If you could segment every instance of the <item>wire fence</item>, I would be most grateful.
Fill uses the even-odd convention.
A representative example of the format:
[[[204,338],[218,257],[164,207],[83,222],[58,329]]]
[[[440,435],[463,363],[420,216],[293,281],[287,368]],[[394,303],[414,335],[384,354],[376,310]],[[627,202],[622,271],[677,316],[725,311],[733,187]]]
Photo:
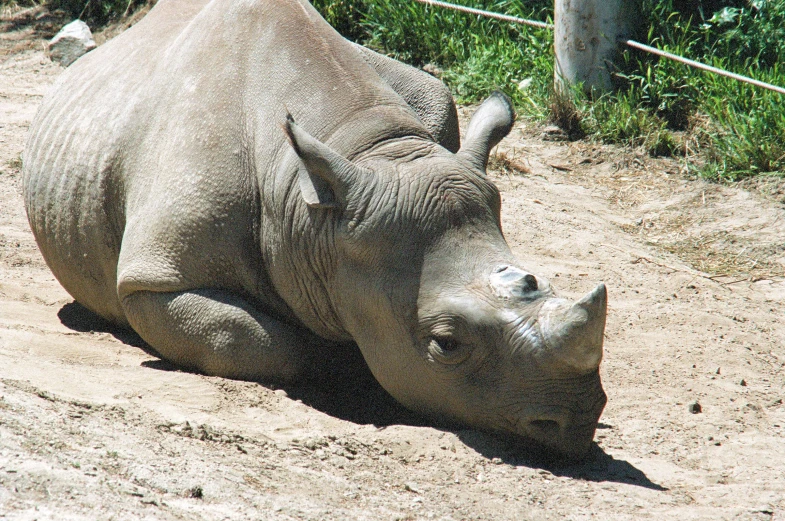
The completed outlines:
[[[785,88],[731,72],[667,52],[644,44],[633,40],[626,40],[622,39],[619,43],[675,61],[676,61],[695,68],[747,83],[785,95]]]
[[[553,29],[554,25],[548,23],[520,18],[508,15],[468,7],[437,0],[414,0],[420,3],[477,15],[509,22],[526,25],[543,29]]]
[[[687,65],[691,67],[733,79],[785,95],[785,88],[738,74],[690,59],[629,39],[619,39],[618,43]],[[439,0],[414,0],[418,2],[424,4],[495,19],[544,29],[554,30],[553,24],[511,16],[450,3]]]

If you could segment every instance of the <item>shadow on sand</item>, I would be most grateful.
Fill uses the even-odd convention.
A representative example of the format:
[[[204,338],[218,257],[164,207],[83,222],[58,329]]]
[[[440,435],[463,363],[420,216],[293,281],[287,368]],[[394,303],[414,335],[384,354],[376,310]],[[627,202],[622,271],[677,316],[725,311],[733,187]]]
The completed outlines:
[[[110,334],[123,343],[142,349],[149,354],[155,356],[159,356],[133,330],[120,327],[111,323],[74,301],[65,305],[58,311],[57,315],[63,325],[68,328],[78,332],[104,332]]]
[[[268,389],[284,389],[289,396],[334,417],[359,424],[372,424],[382,427],[397,424],[424,426],[429,422],[399,404],[379,385],[368,368],[357,348],[353,345],[337,345],[330,348],[331,358],[323,361],[315,374],[299,384],[288,384],[272,381],[259,383]],[[77,332],[104,332],[110,334],[123,343],[139,348],[160,359],[144,361],[141,365],[156,370],[198,373],[175,365],[161,358],[159,354],[132,330],[116,326],[95,314],[77,302],[71,302],[60,309],[58,316],[63,325]]]
[[[0,16],[0,32],[8,33],[15,31],[20,31],[28,29],[32,29],[32,35],[37,39],[51,39],[59,30],[63,25],[71,20],[65,12],[58,10],[51,12],[43,5],[39,5],[34,7],[20,10],[6,16]],[[31,37],[30,41],[34,41]]]
[[[556,476],[596,482],[612,482],[638,486],[657,491],[667,491],[667,488],[653,482],[639,469],[625,460],[615,458],[603,450],[597,443],[593,442],[587,456],[579,461],[565,459],[533,443],[502,438],[495,435],[472,430],[457,430],[456,433],[463,443],[489,459],[499,458],[503,463],[515,466],[522,466],[544,470]],[[601,423],[597,429],[613,427]]]
[[[267,388],[285,390],[290,397],[331,416],[357,424],[367,424],[383,427],[399,424],[414,426],[435,426],[432,422],[398,404],[377,382],[354,345],[342,345],[330,350],[331,358],[326,360],[315,376],[299,385],[264,382],[259,384]],[[614,482],[638,486],[658,491],[669,490],[649,480],[643,472],[625,460],[615,459],[594,442],[586,459],[578,462],[565,460],[536,445],[519,440],[506,438],[484,432],[438,425],[437,429],[455,433],[464,444],[488,459],[499,459],[506,464],[545,470],[555,475],[596,482]],[[142,349],[153,356],[159,356],[135,332],[115,326],[75,302],[64,305],[58,313],[61,322],[70,329],[81,332],[108,332],[122,342]],[[168,371],[182,371],[182,369],[164,360],[143,361],[143,366],[153,369]],[[608,429],[613,427],[600,422],[597,429]]]

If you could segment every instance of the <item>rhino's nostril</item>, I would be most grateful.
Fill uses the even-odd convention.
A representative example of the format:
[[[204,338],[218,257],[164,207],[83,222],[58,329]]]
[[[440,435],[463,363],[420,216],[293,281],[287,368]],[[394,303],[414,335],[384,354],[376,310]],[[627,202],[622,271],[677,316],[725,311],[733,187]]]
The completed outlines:
[[[543,439],[555,438],[559,436],[560,426],[558,422],[553,420],[537,419],[539,420],[531,420],[528,425],[532,433],[538,438],[542,440]]]
[[[524,291],[536,291],[538,288],[537,280],[536,277],[530,274],[526,274],[523,279],[524,283]]]

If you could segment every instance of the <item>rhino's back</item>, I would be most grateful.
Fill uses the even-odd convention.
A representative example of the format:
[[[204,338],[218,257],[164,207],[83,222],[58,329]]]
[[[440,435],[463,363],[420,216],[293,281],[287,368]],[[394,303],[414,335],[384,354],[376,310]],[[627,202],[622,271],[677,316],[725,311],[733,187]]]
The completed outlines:
[[[346,155],[366,138],[357,132],[341,133],[335,129],[352,129],[351,118],[373,122],[404,121],[404,126],[421,125],[410,108],[304,0],[162,0],[139,24],[77,61],[64,73],[34,119],[25,155],[25,197],[30,223],[46,261],[59,281],[77,300],[109,319],[126,322],[117,296],[140,290],[171,291],[203,287],[226,287],[251,294],[268,293],[258,241],[260,228],[267,237],[286,232],[280,223],[292,222],[286,206],[295,178],[295,169],[280,169],[286,155],[292,156],[280,126],[288,109],[306,130]]]
[[[24,193],[29,222],[46,262],[64,287],[75,299],[108,319],[121,323],[126,322],[116,294],[117,260],[125,224],[126,183],[121,174],[133,120],[143,101],[136,93],[153,72],[154,62],[148,62],[148,70],[144,70],[145,60],[137,59],[168,43],[198,10],[198,2],[167,0],[157,9],[170,12],[172,22],[167,28],[152,18],[144,21],[108,44],[85,56],[62,74],[39,109],[30,131],[24,157]],[[133,32],[143,32],[151,38],[135,38]],[[137,69],[130,75],[129,66]]]

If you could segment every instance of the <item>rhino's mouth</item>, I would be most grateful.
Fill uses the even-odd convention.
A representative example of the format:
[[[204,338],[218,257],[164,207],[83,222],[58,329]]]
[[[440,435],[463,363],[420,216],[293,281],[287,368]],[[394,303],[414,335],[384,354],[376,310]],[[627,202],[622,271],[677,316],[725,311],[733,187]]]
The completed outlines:
[[[508,409],[502,417],[501,430],[508,436],[512,435],[522,440],[535,452],[556,457],[566,457],[570,459],[581,459],[589,452],[600,417],[607,402],[607,397],[602,387],[598,373],[583,376],[578,382],[570,382],[578,388],[572,388],[573,392],[552,394],[559,406],[547,405],[518,407],[513,410]],[[550,392],[555,390],[551,385]]]
[[[598,423],[598,416],[579,424],[572,424],[566,425],[556,420],[539,418],[509,423],[515,423],[515,429],[506,429],[500,434],[514,443],[524,453],[550,460],[564,460],[577,461],[585,458],[590,451]]]

